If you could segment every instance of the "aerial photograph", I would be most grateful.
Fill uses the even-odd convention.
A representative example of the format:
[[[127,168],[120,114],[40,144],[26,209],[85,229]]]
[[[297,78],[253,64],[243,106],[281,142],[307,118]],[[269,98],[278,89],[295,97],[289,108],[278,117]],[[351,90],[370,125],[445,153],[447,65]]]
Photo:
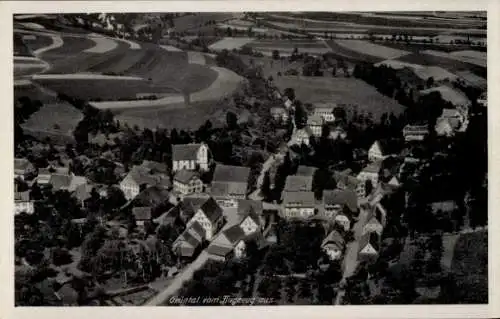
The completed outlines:
[[[488,140],[487,111],[487,11],[263,12],[193,12],[13,14],[14,200],[14,270],[16,307],[51,306],[216,306],[488,304]]]

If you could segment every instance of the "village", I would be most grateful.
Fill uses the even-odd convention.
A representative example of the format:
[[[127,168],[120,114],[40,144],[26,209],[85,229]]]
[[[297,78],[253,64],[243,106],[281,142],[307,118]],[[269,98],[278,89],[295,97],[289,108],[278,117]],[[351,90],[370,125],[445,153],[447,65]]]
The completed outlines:
[[[174,126],[150,128],[129,124],[118,114],[95,107],[85,101],[59,94],[58,110],[76,107],[81,113],[70,134],[61,131],[67,123],[57,123],[50,129],[31,129],[25,123],[40,113],[34,101],[19,99],[16,114],[14,184],[16,302],[22,305],[78,306],[119,306],[200,305],[204,296],[239,305],[251,304],[302,305],[390,304],[479,302],[484,299],[484,286],[467,296],[468,291],[485,273],[455,266],[467,257],[467,267],[478,270],[486,259],[474,245],[482,247],[487,233],[487,101],[485,84],[469,75],[470,81],[423,75],[408,68],[393,68],[388,64],[345,63],[340,57],[335,63],[345,72],[338,76],[324,56],[299,53],[297,49],[288,57],[273,53],[270,59],[249,55],[225,49],[213,55],[218,67],[233,71],[245,79],[244,85],[216,103],[225,106],[216,123],[209,120],[195,129]],[[333,82],[352,86],[349,98],[329,92],[339,103],[331,100],[316,102],[314,88],[309,99],[301,94],[301,85],[282,87],[288,81],[315,86],[318,74],[332,74]],[[368,87],[384,98],[383,112],[375,108],[361,90]],[[302,72],[288,75],[281,71],[302,65]],[[400,113],[390,111],[389,100],[401,108]],[[481,262],[471,267],[469,254]]]

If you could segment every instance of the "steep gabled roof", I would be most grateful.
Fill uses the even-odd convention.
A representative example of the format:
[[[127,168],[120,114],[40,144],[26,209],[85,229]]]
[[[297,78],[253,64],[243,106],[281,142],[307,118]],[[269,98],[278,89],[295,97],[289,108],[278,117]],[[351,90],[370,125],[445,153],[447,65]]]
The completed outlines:
[[[248,186],[246,183],[238,182],[212,182],[210,190],[210,194],[215,197],[223,197],[231,195],[236,196],[242,196],[246,195]]]
[[[235,225],[229,228],[224,231],[224,234],[231,244],[235,245],[236,243],[245,238],[245,234],[244,232],[239,225]]]
[[[301,206],[314,207],[315,203],[315,199],[314,194],[313,192],[286,192],[286,190],[283,194],[283,204],[285,205],[293,203],[299,203]]]
[[[177,171],[174,177],[174,180],[179,182],[185,184],[189,183],[190,180],[194,178],[198,178],[199,176],[200,175],[196,172],[185,170],[181,170]]]
[[[232,247],[228,247],[222,246],[216,244],[212,244],[207,248],[207,252],[212,255],[218,256],[225,257],[230,253],[231,253],[233,249]]]
[[[334,230],[332,231],[331,231],[323,241],[322,244],[322,246],[324,246],[330,243],[333,243],[337,245],[341,248],[345,246],[345,241],[341,234],[338,231]]]
[[[156,172],[166,174],[168,173],[168,168],[166,164],[154,161],[152,161],[144,160],[141,166],[153,172],[153,173]]]
[[[199,149],[202,144],[196,144],[192,143],[194,144],[180,144],[172,145],[172,157],[173,161],[192,160],[196,160],[197,158],[197,153]]]
[[[134,207],[132,210],[132,212],[136,220],[149,220],[153,217],[151,215],[152,211],[152,208],[150,207]]]
[[[351,190],[346,190],[336,189],[334,190],[323,190],[323,201],[325,205],[345,205],[352,212],[357,212],[357,196],[355,192]]]
[[[212,222],[213,222],[219,219],[222,215],[223,211],[222,209],[212,197],[211,197],[207,200],[206,200],[200,208],[204,213],[207,218]]]
[[[360,238],[359,247],[359,252],[369,244],[378,252],[380,247],[380,242],[379,244],[380,239],[379,235],[375,232],[367,232]]]
[[[376,161],[369,164],[362,170],[363,172],[374,173],[379,173],[381,169],[382,163],[382,161]]]
[[[15,158],[14,161],[14,169],[16,170],[20,170],[24,171],[30,167],[30,164],[32,167],[32,164],[27,159],[23,158]]]
[[[70,186],[72,177],[68,175],[56,174],[52,174],[50,178],[49,182],[52,186],[54,190],[66,189]]]
[[[300,176],[314,176],[314,175],[317,170],[317,168],[316,167],[300,165],[297,170],[297,171],[295,175]]]

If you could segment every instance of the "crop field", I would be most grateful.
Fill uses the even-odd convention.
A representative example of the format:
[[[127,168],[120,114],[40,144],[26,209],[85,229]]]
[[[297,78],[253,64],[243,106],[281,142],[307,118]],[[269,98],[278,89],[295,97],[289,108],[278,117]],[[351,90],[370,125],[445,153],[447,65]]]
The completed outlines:
[[[480,47],[472,47],[468,45],[463,45],[457,44],[453,45],[436,43],[428,44],[430,43],[406,43],[403,41],[399,42],[385,41],[383,42],[376,42],[382,45],[387,47],[401,50],[410,51],[414,53],[418,53],[425,50],[437,50],[445,52],[450,52],[462,50],[474,50],[474,52],[485,52],[486,48]]]
[[[298,48],[299,52],[300,49],[317,48],[326,48],[325,44],[319,41],[311,40],[297,40],[293,41],[289,40],[256,40],[245,45],[254,48],[252,47],[265,48],[276,48],[291,49]]]
[[[87,49],[88,49],[94,46],[95,42],[88,38],[82,37],[77,37],[63,36],[62,38],[64,43],[61,47],[53,49],[44,53],[44,57],[55,58],[59,57],[59,58],[63,59],[71,55],[75,55],[80,53]]]
[[[465,303],[487,303],[488,299],[488,232],[474,232],[476,233],[462,234],[458,239],[455,246],[451,267],[451,270],[456,280],[456,285],[461,288],[457,292]]]
[[[128,79],[124,80],[114,79],[66,79],[62,78],[60,79],[35,79],[36,82],[53,91],[62,94],[85,100],[103,100],[136,99],[137,94],[153,93],[175,93],[176,91],[170,87],[162,85],[155,85],[143,80],[132,80]]]
[[[347,60],[351,62],[360,62],[377,63],[386,59],[378,57],[368,52],[363,52],[355,51],[344,46],[339,45],[335,40],[326,41],[331,50],[334,54]],[[353,40],[348,40],[351,41]]]
[[[456,60],[461,62],[473,64],[482,67],[486,68],[487,64],[486,54],[479,52],[470,54],[474,51],[464,51],[454,52],[450,53],[432,50],[427,50],[422,52],[422,53],[439,57],[443,57],[449,59]]]
[[[379,93],[376,89],[362,81],[354,78],[298,77],[279,77],[274,80],[276,84],[282,91],[286,88],[294,88],[297,99],[304,102],[313,103],[319,103],[326,102],[338,104],[358,105],[358,113],[372,113],[375,120],[379,120],[382,113],[389,113],[400,114],[405,108],[394,100]]]
[[[38,35],[25,35],[18,33],[14,33],[14,40],[15,38],[14,47],[16,51],[16,45],[17,45],[16,41],[21,41],[19,43],[26,47],[28,50],[32,52],[44,47],[46,47],[52,44],[52,38],[48,36]],[[14,54],[17,55],[19,54]]]
[[[486,69],[487,68],[449,58],[449,57],[433,55],[429,54],[421,53],[414,53],[401,57],[397,59],[398,61],[427,66],[439,66],[453,73],[461,71],[469,71],[479,76],[484,77],[488,76],[487,75]]]
[[[221,40],[214,43],[209,46],[209,49],[218,51],[221,50],[227,49],[228,50],[238,49],[247,44],[253,41],[253,39],[251,38],[236,38],[226,37]]]
[[[180,32],[185,31],[196,28],[197,29],[201,27],[206,25],[204,24],[211,20],[219,21],[228,20],[234,18],[234,13],[226,13],[221,12],[217,13],[205,13],[201,15],[197,14],[193,15],[188,15],[180,17],[174,19],[174,23],[176,31]]]
[[[40,110],[34,113],[22,126],[28,133],[39,132],[50,134],[72,135],[73,130],[75,129],[77,125],[83,118],[83,113],[67,103],[57,103],[53,104],[47,104],[40,108]]]
[[[390,48],[385,46],[361,40],[332,40],[337,44],[349,50],[360,53],[367,53],[373,56],[385,59],[393,59],[409,54],[409,52],[397,49]]]
[[[33,84],[29,84],[27,85],[14,85],[14,99],[16,100],[23,97],[27,97],[33,101],[38,100],[44,103],[54,103],[57,99],[57,98],[46,93],[41,90]]]

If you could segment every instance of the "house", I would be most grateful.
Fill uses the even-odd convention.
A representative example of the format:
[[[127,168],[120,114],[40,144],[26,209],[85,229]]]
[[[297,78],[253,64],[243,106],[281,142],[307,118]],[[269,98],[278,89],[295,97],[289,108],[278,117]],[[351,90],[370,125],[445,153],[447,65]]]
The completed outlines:
[[[364,182],[361,181],[354,176],[351,175],[353,170],[348,169],[347,170],[334,172],[334,178],[336,182],[336,188],[343,190],[350,190],[355,191],[358,198],[364,197],[365,191],[365,187]]]
[[[460,126],[460,122],[454,119],[438,118],[435,127],[436,134],[439,136],[450,137],[454,136],[455,133]]]
[[[186,227],[190,227],[191,224],[195,222],[199,223],[203,228],[206,235],[206,240],[211,240],[213,236],[217,233],[224,223],[224,217],[222,213],[223,211],[222,209],[214,199],[210,197],[202,204],[188,223]]]
[[[29,214],[33,214],[34,212],[34,201],[30,199],[30,195],[29,191],[25,191],[23,192],[15,192],[14,201],[14,213],[17,214],[22,213],[20,212],[25,212]]]
[[[238,203],[237,199],[245,199],[248,191],[248,181],[250,173],[250,168],[246,167],[225,165],[217,165],[215,169],[213,179],[211,185],[210,193],[222,207],[237,207]]]
[[[336,125],[332,126],[329,126],[329,131],[328,138],[334,140],[342,139],[342,140],[347,138],[347,131],[341,126]]]
[[[120,188],[124,194],[126,199],[130,200],[136,197],[144,188],[152,186],[156,186],[168,189],[172,186],[170,180],[167,175],[161,174],[151,174],[149,170],[139,166],[134,166],[126,176],[120,183]]]
[[[322,130],[324,122],[324,118],[318,115],[313,115],[308,117],[307,122],[307,126],[312,133],[315,137],[320,137],[322,134]]]
[[[69,191],[72,179],[72,175],[60,174],[52,174],[50,178],[49,183],[54,191],[64,190]]]
[[[420,94],[425,95],[429,94],[433,92],[438,92],[441,94],[441,98],[445,101],[450,102],[454,106],[458,108],[468,108],[471,103],[465,94],[458,90],[446,85],[442,85],[440,86],[420,91]]]
[[[314,175],[317,170],[317,168],[316,167],[300,165],[297,170],[296,174],[294,175],[299,176],[309,176],[314,177]]]
[[[203,190],[203,183],[200,178],[198,173],[196,172],[185,170],[180,170],[175,173],[173,180],[173,187],[174,191],[182,195],[186,195],[196,193],[201,193]]]
[[[41,168],[43,169],[38,169],[38,171],[36,179],[36,183],[39,185],[48,185],[52,174],[53,172],[48,168]]]
[[[445,201],[434,202],[430,204],[430,208],[432,213],[435,215],[439,215],[450,216],[459,208],[457,203],[453,200],[443,200]]]
[[[310,175],[308,176],[289,175],[286,179],[284,190],[284,192],[305,192],[312,191],[313,178],[314,177]]]
[[[485,107],[487,107],[487,91],[486,91],[482,93],[477,100],[477,103],[482,106]]]
[[[292,137],[289,143],[289,146],[294,145],[303,145],[301,144],[309,145],[310,143],[310,137],[314,135],[310,129],[308,128],[310,127],[306,127],[301,129],[297,129],[292,136]]]
[[[289,111],[284,107],[279,106],[275,107],[271,107],[270,110],[271,115],[274,120],[275,121],[280,124],[284,124],[288,123],[289,117]]]
[[[358,210],[357,203],[357,196],[355,192],[351,190],[346,190],[337,189],[333,190],[323,190],[323,199],[324,213],[325,217],[330,218],[334,218],[345,208],[347,208],[350,214],[356,214]]]
[[[245,241],[246,235],[242,228],[238,225],[234,225],[224,231],[218,236],[214,240],[210,246],[208,247],[207,251],[211,256],[212,258],[224,261],[234,256],[236,259],[244,258],[246,254],[246,245]]]
[[[378,161],[383,160],[392,155],[395,155],[397,152],[394,143],[388,140],[378,140],[373,143],[368,152],[368,159],[371,161]]]
[[[407,124],[403,129],[403,135],[406,142],[417,141],[423,141],[429,134],[429,130],[427,125],[413,125]]]
[[[88,182],[87,178],[83,176],[79,176],[72,174],[70,175],[71,179],[70,184],[69,183],[68,190],[70,192],[75,192],[77,188],[88,183]]]
[[[85,209],[87,201],[91,198],[91,194],[93,189],[93,186],[88,184],[83,184],[78,186],[77,186],[73,194],[73,196],[77,199],[83,209],[84,207]]]
[[[288,110],[292,109],[293,107],[293,102],[289,99],[287,97],[284,103],[285,108]]]
[[[365,225],[363,227],[363,234],[369,233],[373,232],[381,236],[384,228],[385,220],[384,216],[382,216],[382,211],[375,206],[369,208],[367,216]]]
[[[260,230],[262,230],[264,223],[263,217],[261,213],[258,213],[254,206],[250,206],[245,212],[238,212],[244,218],[240,221],[239,226],[243,231],[245,235],[249,235],[254,233]],[[263,202],[256,202],[261,204]],[[240,207],[244,205],[240,205]]]
[[[312,112],[313,117],[314,116],[318,116],[322,117],[325,123],[335,122],[335,117],[333,113],[334,109],[334,107],[336,106],[327,104],[321,103],[323,104],[316,104]]]
[[[186,228],[184,232],[176,239],[172,245],[172,249],[178,256],[186,258],[190,258],[194,257],[199,250],[206,237],[205,231],[203,227],[197,222],[193,222],[190,226]]]
[[[145,222],[150,221],[152,221],[152,208],[150,207],[134,207],[132,210],[132,215],[133,213],[136,223],[136,225],[140,227],[144,227]]]
[[[24,158],[15,158],[14,161],[14,177],[16,178],[20,178],[23,180],[32,175],[35,173],[35,168],[33,164],[26,159]]]
[[[341,257],[345,248],[345,241],[342,236],[337,230],[332,230],[323,241],[321,246],[322,250],[326,253],[330,260],[334,261],[335,260],[339,260]]]
[[[289,192],[285,191],[283,197],[283,209],[282,213],[285,218],[309,218],[315,214],[315,202],[314,193],[310,191]]]
[[[167,165],[164,163],[153,161],[144,160],[140,166],[150,171],[151,174],[156,174],[158,173],[163,174],[167,174],[169,173]]]
[[[380,246],[380,242],[381,240],[379,235],[375,232],[367,232],[360,238],[359,243],[358,260],[363,261],[367,260],[368,261],[372,261],[378,257]]]
[[[203,143],[199,144],[192,144],[184,144],[172,145],[172,162],[173,160],[172,168],[174,172],[184,169],[187,170],[197,170],[198,168],[203,171],[209,171],[209,149],[207,145]]]
[[[374,189],[378,184],[379,179],[379,175],[381,170],[382,161],[375,161],[366,166],[362,171],[358,174],[357,179],[361,181],[363,189],[361,186],[358,190],[358,194],[362,197],[367,196],[364,185],[365,186],[367,181],[370,181]]]

